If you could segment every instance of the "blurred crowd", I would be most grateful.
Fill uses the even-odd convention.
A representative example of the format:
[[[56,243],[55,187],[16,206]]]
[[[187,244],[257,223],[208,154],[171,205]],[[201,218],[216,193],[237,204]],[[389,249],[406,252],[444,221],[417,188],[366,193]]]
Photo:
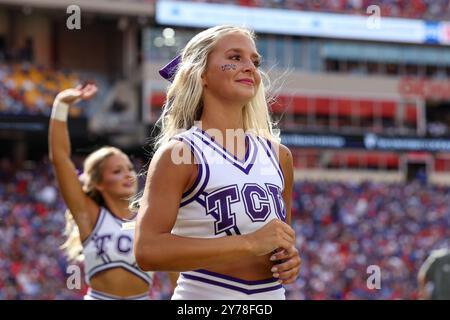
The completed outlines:
[[[54,176],[48,159],[38,163],[27,162],[18,168],[8,159],[2,158],[0,162],[0,235],[0,287],[0,300],[33,299],[81,299],[87,290],[83,274],[80,288],[69,289],[67,283],[69,276],[75,274],[68,267],[75,264],[83,271],[82,265],[67,261],[65,254],[60,248],[65,240],[64,232],[65,224],[65,205],[58,193]],[[151,293],[152,299],[167,299],[171,296],[169,281],[165,273],[157,273],[154,282],[154,288]],[[142,162],[138,160],[133,160],[137,168],[142,167]],[[81,169],[81,160],[77,159],[77,167]],[[69,280],[69,284],[76,283]]]
[[[49,116],[51,112],[51,106],[56,95],[61,91],[68,88],[74,87],[83,82],[82,79],[86,77],[75,72],[60,70],[55,70],[37,66],[28,62],[0,64],[0,114],[7,115],[38,115]],[[70,109],[70,116],[75,117],[85,116],[90,105],[95,105],[99,101],[99,97],[94,100],[89,102],[83,101],[77,104],[77,106]],[[107,92],[105,86],[102,81],[102,93]],[[101,79],[94,78],[94,82],[98,83]]]
[[[432,249],[450,246],[450,189],[446,187],[426,186],[417,181],[406,184],[390,184],[366,182],[357,184],[334,182],[301,182],[295,184],[293,196],[292,221],[297,234],[297,246],[303,261],[300,276],[295,284],[287,286],[287,298],[292,299],[417,299],[417,273],[421,264]],[[81,299],[87,288],[84,283],[79,290],[71,290],[66,287],[68,262],[59,247],[64,241],[64,216],[65,206],[59,195],[48,159],[38,163],[26,162],[18,168],[9,159],[0,159],[0,277],[0,299]],[[171,293],[168,279],[165,273],[156,273],[151,297],[155,299],[168,299]],[[379,267],[381,274],[380,289],[369,289],[367,285],[370,265]],[[136,169],[140,171],[144,163],[135,159]],[[81,158],[75,162],[81,168]]]
[[[368,7],[372,5],[379,5],[382,16],[386,16],[408,18],[420,19],[441,20],[449,17],[450,5],[450,0],[379,0],[375,1],[367,0],[184,0],[182,1],[219,3],[225,3],[250,7],[264,7],[294,10],[354,14],[365,15]]]
[[[428,186],[417,181],[406,184],[365,183],[313,182],[300,182],[295,184],[293,199],[293,223],[297,236],[297,245],[303,261],[300,276],[295,284],[289,286],[288,295],[289,299],[417,299],[417,271],[432,249],[450,246],[450,189],[446,187]],[[380,288],[369,289],[367,281],[373,272],[372,266],[381,271]]]
[[[74,74],[52,70],[45,68],[37,67],[29,63],[19,63],[17,64],[0,64],[0,113],[16,115],[49,115],[51,111],[51,107],[54,98],[58,92],[64,89],[78,85],[78,77]],[[73,112],[72,116],[79,116],[81,110],[73,108],[70,112]]]
[[[7,159],[0,159],[0,240],[0,299],[77,299],[80,293],[65,289],[66,270],[67,262],[59,247],[63,243],[64,217],[65,206],[58,194],[50,166],[44,163],[34,166],[19,168],[15,168],[13,163]]]

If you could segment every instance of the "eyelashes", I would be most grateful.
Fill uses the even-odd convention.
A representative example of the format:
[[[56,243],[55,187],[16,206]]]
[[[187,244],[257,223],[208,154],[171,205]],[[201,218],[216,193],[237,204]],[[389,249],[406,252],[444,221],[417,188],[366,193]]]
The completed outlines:
[[[261,63],[261,60],[259,59],[255,60],[252,61],[254,65],[256,68],[260,67]]]
[[[241,60],[241,56],[239,55],[234,55],[229,58],[232,60],[239,61]],[[256,68],[260,67],[261,63],[261,62],[259,59],[257,60],[252,61],[254,65]]]

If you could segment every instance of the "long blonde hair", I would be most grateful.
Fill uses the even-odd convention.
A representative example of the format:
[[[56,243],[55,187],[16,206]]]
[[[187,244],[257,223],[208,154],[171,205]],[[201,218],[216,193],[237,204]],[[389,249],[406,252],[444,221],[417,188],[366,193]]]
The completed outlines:
[[[254,42],[256,38],[254,32],[244,28],[232,26],[217,26],[203,31],[199,33],[190,40],[182,51],[180,63],[172,84],[167,88],[167,98],[161,115],[156,124],[160,131],[159,135],[156,137],[155,148],[156,149],[182,130],[187,130],[193,126],[195,121],[199,119],[201,115],[203,106],[202,99],[203,88],[202,81],[202,75],[206,69],[208,56],[220,38],[227,34],[239,32],[247,36]],[[244,131],[250,130],[259,136],[269,139],[273,141],[280,142],[279,133],[274,128],[275,125],[270,116],[265,89],[264,81],[261,81],[256,96],[243,107]],[[268,77],[261,71],[261,75],[268,81]]]
[[[96,189],[95,185],[101,182],[103,169],[103,165],[107,158],[113,155],[120,154],[124,154],[121,150],[115,147],[105,146],[88,155],[83,164],[83,172],[80,176],[80,180],[84,193],[100,206],[104,205],[104,200],[100,192]],[[75,261],[79,262],[84,259],[82,252],[83,248],[80,237],[79,229],[70,211],[71,210],[66,210],[65,215],[66,223],[64,235],[67,237],[65,242],[61,246],[70,261]]]

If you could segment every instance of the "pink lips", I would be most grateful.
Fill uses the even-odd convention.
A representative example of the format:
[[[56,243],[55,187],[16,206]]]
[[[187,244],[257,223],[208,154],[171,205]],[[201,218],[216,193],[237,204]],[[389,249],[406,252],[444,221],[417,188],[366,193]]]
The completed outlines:
[[[254,81],[251,79],[240,79],[242,80],[238,80],[236,81],[247,85],[252,86],[254,85]]]

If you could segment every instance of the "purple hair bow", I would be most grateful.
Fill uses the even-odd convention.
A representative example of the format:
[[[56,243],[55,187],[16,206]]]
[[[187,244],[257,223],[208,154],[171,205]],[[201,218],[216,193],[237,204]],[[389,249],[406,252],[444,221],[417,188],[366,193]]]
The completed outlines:
[[[178,65],[181,61],[181,55],[178,55],[173,59],[166,65],[161,69],[160,68],[159,73],[162,77],[170,82],[172,82],[174,77],[177,70]]]

